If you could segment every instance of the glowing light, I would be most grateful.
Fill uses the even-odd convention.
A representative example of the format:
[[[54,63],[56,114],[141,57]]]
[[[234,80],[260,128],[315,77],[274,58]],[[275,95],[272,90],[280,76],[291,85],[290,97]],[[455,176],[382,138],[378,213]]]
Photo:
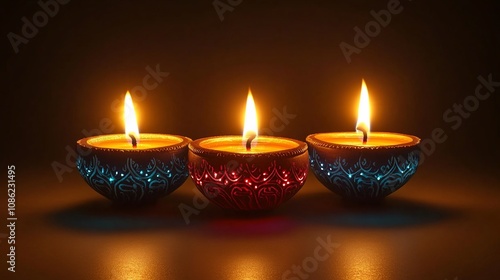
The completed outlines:
[[[158,250],[154,246],[144,245],[128,244],[126,241],[120,240],[111,245],[103,246],[100,249],[100,259],[104,261],[98,263],[102,271],[106,271],[107,278],[114,279],[124,279],[131,280],[150,279],[157,269],[162,269],[159,265],[157,260],[158,256]],[[169,255],[162,255],[165,261],[171,262]],[[100,218],[101,223],[106,219]]]
[[[365,238],[361,238],[353,244],[350,244],[348,250],[347,257],[340,262],[336,263],[338,269],[343,272],[347,280],[354,280],[358,279],[369,280],[373,280],[380,279],[380,275],[384,275],[384,279],[394,278],[393,270],[393,266],[396,261],[393,256],[394,252],[394,248],[389,247],[386,245],[375,242],[371,242]],[[363,215],[357,216],[358,219],[374,219],[378,215],[364,214],[368,216],[364,217]],[[333,257],[329,260],[333,265]]]
[[[235,256],[228,264],[227,272],[230,272],[230,277],[227,278],[231,279],[251,280],[260,279],[264,279],[269,276],[269,268],[266,263],[261,256],[247,255],[243,255],[239,256]]]
[[[124,108],[124,112],[125,130],[126,137],[131,143],[133,139],[129,136],[132,135],[136,138],[137,142],[139,141],[139,136],[140,138],[139,131],[137,121],[136,113],[134,107],[132,98],[128,90],[125,96]]]
[[[370,111],[369,96],[366,84],[363,78],[362,83],[359,105],[358,110],[358,117],[356,127],[356,131],[361,132],[360,128],[366,129],[367,134],[369,134],[370,130]]]
[[[246,105],[245,118],[243,134],[243,141],[245,145],[247,140],[251,135],[255,135],[255,138],[257,138],[258,132],[258,125],[256,109],[253,97],[250,89],[249,88]],[[256,142],[257,141],[252,141],[252,147]]]

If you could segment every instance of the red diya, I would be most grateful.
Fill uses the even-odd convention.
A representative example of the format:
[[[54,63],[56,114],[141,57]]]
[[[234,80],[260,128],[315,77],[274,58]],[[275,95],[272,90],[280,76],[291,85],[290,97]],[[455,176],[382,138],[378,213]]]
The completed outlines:
[[[379,200],[399,189],[415,174],[419,163],[419,152],[418,145],[421,141],[417,136],[386,132],[370,132],[370,110],[368,92],[366,85],[363,79],[356,129],[359,132],[318,133],[309,135],[306,139],[309,149],[311,169],[320,182],[329,189],[347,199],[361,201],[374,201]]]
[[[294,196],[304,184],[307,177],[309,164],[308,157],[307,144],[301,141],[286,138],[265,136],[258,136],[256,110],[252,95],[249,89],[247,101],[244,132],[242,136],[218,136],[199,139],[189,143],[189,174],[199,191],[203,193],[210,201],[223,208],[241,211],[248,211],[272,209]]]

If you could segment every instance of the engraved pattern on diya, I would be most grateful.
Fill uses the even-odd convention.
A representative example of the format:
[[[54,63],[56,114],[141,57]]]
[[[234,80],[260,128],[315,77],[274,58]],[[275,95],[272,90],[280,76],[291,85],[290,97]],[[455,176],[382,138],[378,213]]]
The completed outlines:
[[[152,202],[172,192],[182,185],[188,177],[187,160],[187,146],[191,139],[183,136],[160,134],[141,134],[141,148],[132,148],[124,134],[114,134],[81,139],[77,143],[77,150],[79,154],[77,161],[77,169],[88,185],[101,195],[119,204],[142,204]]]
[[[304,184],[307,177],[309,165],[308,160],[307,143],[291,139],[275,137],[260,136],[251,143],[255,146],[250,150],[246,150],[242,143],[242,136],[219,136],[195,140],[189,144],[189,173],[198,190],[204,194],[210,201],[223,208],[241,211],[267,210],[275,208],[295,195]]]
[[[310,135],[306,138],[309,148],[311,169],[319,181],[330,190],[349,200],[364,201],[377,201],[396,191],[409,181],[416,171],[419,163],[420,150],[417,148],[420,141],[419,137],[395,133],[377,132],[371,134],[367,144],[359,145],[359,136],[355,133],[319,133]]]

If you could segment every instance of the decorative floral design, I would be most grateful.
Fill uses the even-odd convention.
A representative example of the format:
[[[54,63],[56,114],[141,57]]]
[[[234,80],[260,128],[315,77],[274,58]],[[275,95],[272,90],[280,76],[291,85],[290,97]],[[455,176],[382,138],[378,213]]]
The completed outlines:
[[[129,158],[124,166],[112,166],[101,164],[97,156],[93,156],[88,162],[83,157],[79,157],[76,162],[78,170],[87,183],[96,191],[111,200],[123,203],[140,203],[150,201],[168,194],[178,188],[187,178],[187,161],[176,157],[172,157],[171,161],[166,163],[154,158],[145,166],[139,164]]]
[[[334,162],[330,163],[321,158],[314,149],[311,154],[310,161],[311,167],[318,178],[323,184],[334,192],[344,197],[362,200],[382,198],[395,191],[405,184],[416,171],[419,161],[419,154],[414,152],[409,153],[407,158],[390,157],[385,163],[371,161],[366,158],[360,157],[356,162],[350,162],[346,159],[341,157],[337,157]]]
[[[256,210],[271,209],[286,201],[296,194],[303,185],[307,176],[308,170],[307,165],[303,166],[296,166],[294,163],[290,169],[282,168],[276,161],[272,161],[268,167],[264,169],[258,168],[254,164],[246,163],[241,163],[235,167],[227,165],[223,165],[215,167],[211,165],[205,160],[201,160],[200,165],[189,164],[190,175],[198,189],[210,200],[221,207],[238,210]]]

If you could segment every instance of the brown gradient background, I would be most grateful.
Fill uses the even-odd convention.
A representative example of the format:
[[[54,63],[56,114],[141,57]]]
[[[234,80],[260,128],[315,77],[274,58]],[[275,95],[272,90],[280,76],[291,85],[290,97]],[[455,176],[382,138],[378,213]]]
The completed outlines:
[[[98,128],[100,119],[107,117],[115,121],[117,134],[123,130],[121,116],[110,109],[110,104],[127,90],[142,83],[146,66],[160,65],[161,70],[170,74],[157,88],[149,92],[146,99],[136,105],[140,113],[140,129],[144,132],[183,134],[192,138],[216,135],[241,133],[244,104],[248,87],[252,87],[258,107],[261,127],[269,126],[273,108],[287,106],[288,112],[298,115],[286,128],[277,135],[303,139],[310,133],[329,131],[353,131],[355,124],[361,77],[367,80],[373,110],[372,127],[373,131],[391,131],[413,134],[426,139],[436,127],[445,128],[450,140],[438,146],[434,159],[449,155],[455,162],[467,158],[473,166],[479,161],[495,162],[500,153],[494,144],[499,135],[497,109],[500,103],[497,92],[481,103],[478,110],[454,132],[442,117],[444,111],[474,92],[478,76],[493,73],[494,80],[500,80],[499,59],[499,27],[493,7],[485,4],[439,3],[428,1],[402,1],[403,9],[359,55],[354,54],[352,63],[347,63],[339,47],[341,41],[353,44],[354,26],[362,26],[373,18],[368,11],[385,8],[388,1],[347,1],[336,3],[329,1],[245,1],[233,11],[224,14],[225,20],[220,21],[210,1],[114,1],[108,2],[72,1],[60,8],[59,13],[26,45],[21,45],[19,54],[15,55],[5,35],[3,42],[2,120],[9,135],[3,142],[8,162],[24,162],[48,167],[52,161],[64,161],[65,147],[83,136],[81,130]],[[39,8],[35,1],[20,1],[16,6],[2,8],[3,34],[21,32],[21,16],[31,17]]]
[[[442,119],[444,112],[474,92],[479,74],[500,82],[500,24],[494,2],[401,0],[403,9],[360,54],[352,55],[352,63],[347,63],[339,47],[342,41],[353,44],[354,26],[362,27],[373,19],[369,12],[386,8],[388,1],[244,1],[221,22],[210,1],[86,1],[72,0],[15,54],[6,36],[10,31],[20,35],[23,15],[29,18],[40,9],[36,1],[3,1],[0,10],[2,42],[1,85],[2,165],[15,164],[18,171],[19,263],[20,277],[27,279],[105,279],[135,275],[143,267],[148,279],[194,279],[241,279],[246,272],[263,272],[257,279],[280,279],[282,272],[311,254],[318,238],[331,234],[343,247],[309,279],[455,279],[490,279],[499,274],[500,192],[498,175],[500,86],[456,131]],[[65,147],[83,137],[82,130],[97,129],[102,118],[111,118],[116,126],[115,133],[122,133],[122,116],[112,111],[110,105],[128,90],[142,83],[148,65],[154,67],[171,74],[141,102],[136,102],[142,132],[180,134],[194,139],[206,136],[241,133],[243,113],[248,87],[252,87],[262,127],[268,127],[275,107],[297,115],[286,128],[275,135],[305,140],[306,135],[317,132],[354,130],[361,80],[365,78],[370,93],[373,131],[392,131],[429,138],[434,128],[443,128],[449,137],[425,162],[409,184],[389,198],[382,208],[359,208],[345,205],[311,176],[302,190],[288,203],[267,217],[245,218],[230,216],[211,204],[186,227],[177,207],[179,203],[191,204],[194,187],[191,180],[154,208],[125,212],[116,209],[85,185],[76,171],[63,174],[64,181],[59,183],[51,167],[52,161],[65,162]],[[269,225],[279,228],[278,233],[258,234],[250,230],[266,229]],[[2,239],[0,260],[4,262],[6,248]],[[132,260],[132,268],[121,263],[122,258]],[[378,260],[378,266],[369,267],[369,260]],[[368,269],[355,270],[364,262]],[[382,224],[372,224],[373,217]]]

